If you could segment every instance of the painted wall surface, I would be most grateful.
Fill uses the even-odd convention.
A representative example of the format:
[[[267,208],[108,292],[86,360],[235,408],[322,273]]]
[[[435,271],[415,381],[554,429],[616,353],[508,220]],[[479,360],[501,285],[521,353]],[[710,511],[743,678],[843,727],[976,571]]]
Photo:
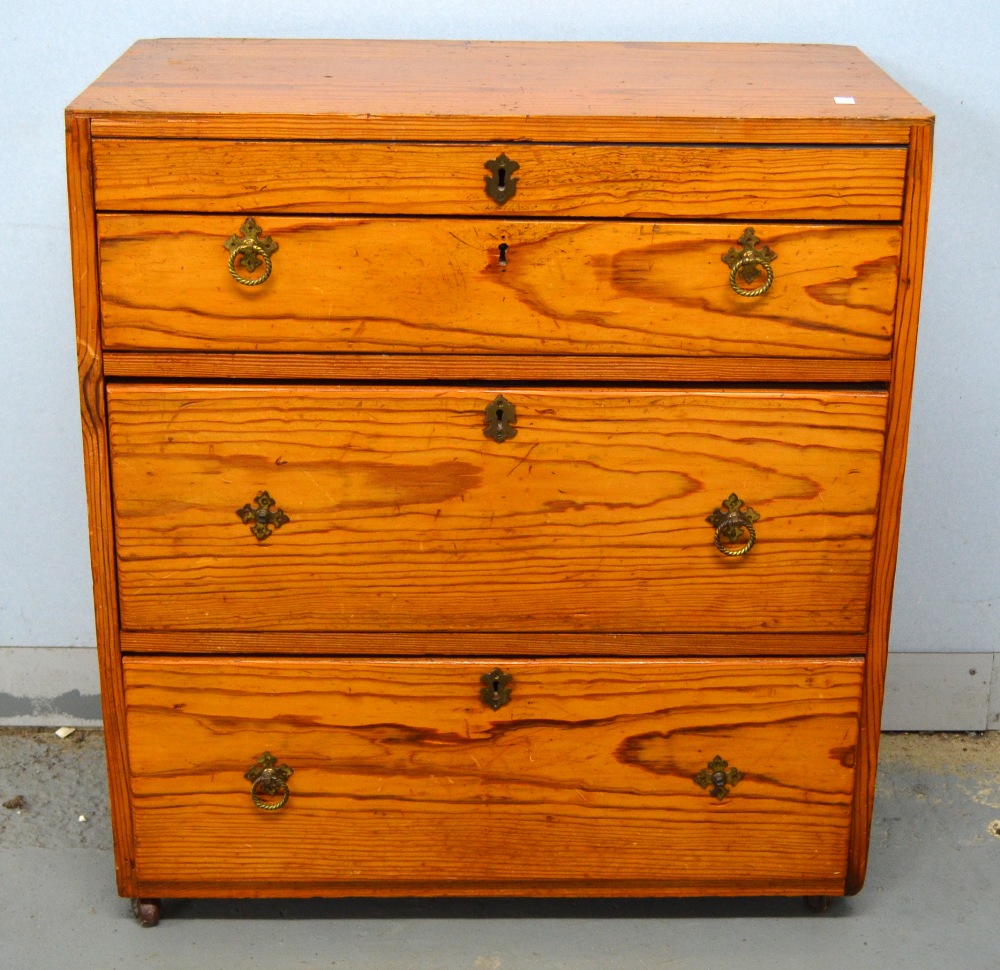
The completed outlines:
[[[0,661],[23,648],[88,648],[94,641],[75,365],[65,189],[62,108],[136,38],[160,36],[420,37],[501,39],[684,40],[841,43],[859,46],[938,115],[932,211],[892,642],[894,651],[992,652],[997,649],[1000,529],[994,486],[1000,478],[998,437],[1000,334],[995,294],[1000,278],[1000,112],[995,99],[1000,6],[975,0],[953,0],[946,11],[934,0],[873,4],[866,0],[777,0],[751,11],[740,1],[591,0],[546,4],[531,0],[367,0],[366,4],[273,2],[252,6],[175,0],[171,3],[41,0],[6,7],[0,127],[4,142],[0,158],[0,396],[4,427],[0,480],[0,649]],[[18,685],[53,698],[73,691],[74,684],[50,683],[65,649],[19,667]]]

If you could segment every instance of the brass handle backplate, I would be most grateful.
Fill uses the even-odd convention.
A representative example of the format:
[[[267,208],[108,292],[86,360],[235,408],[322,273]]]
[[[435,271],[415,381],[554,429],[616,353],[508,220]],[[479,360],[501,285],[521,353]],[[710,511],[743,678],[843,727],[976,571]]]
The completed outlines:
[[[733,246],[721,259],[730,266],[730,285],[737,294],[744,297],[759,297],[769,290],[774,280],[774,273],[770,263],[778,256],[767,246],[756,247],[760,241],[752,228],[748,227],[739,239],[740,248]],[[765,274],[765,281],[754,288],[753,284],[759,279],[762,268]]]
[[[501,153],[498,157],[485,162],[484,166],[491,174],[485,177],[485,191],[492,200],[501,206],[516,194],[518,179],[512,175],[520,168],[519,163],[508,158],[505,153]]]
[[[276,504],[267,491],[263,491],[256,496],[255,501],[257,508],[253,508],[249,503],[236,510],[236,514],[245,523],[250,524],[250,531],[260,541],[267,539],[272,533],[273,529],[280,528],[283,524],[287,524],[290,520],[283,510],[273,508]]]
[[[491,671],[481,676],[482,687],[480,693],[482,703],[495,711],[510,702],[513,683],[513,676],[505,673],[497,666]]]
[[[718,550],[726,556],[735,557],[744,555],[752,549],[756,541],[756,533],[753,524],[759,520],[760,515],[750,507],[743,508],[743,501],[733,492],[722,504],[721,508],[714,510],[705,520],[715,528],[715,544]],[[743,543],[735,547],[735,543]],[[744,533],[747,538],[743,539]]]
[[[731,787],[736,785],[745,775],[734,767],[730,767],[727,761],[717,755],[704,769],[694,776],[694,781],[703,788],[707,789],[711,786],[710,794],[721,801],[730,793]]]
[[[230,253],[228,268],[231,275],[238,283],[247,286],[257,286],[263,284],[270,276],[273,268],[271,257],[279,245],[268,236],[260,236],[261,230],[252,217],[248,217],[238,231],[243,235],[233,234],[223,245]],[[250,273],[255,272],[263,261],[264,273],[257,277],[244,276],[239,271],[236,264],[238,257],[241,261],[243,268]]]
[[[268,752],[264,752],[253,766],[243,775],[251,784],[250,795],[255,806],[264,811],[277,811],[285,807],[290,797],[290,792],[287,782],[295,770],[286,765],[278,765],[275,757]]]

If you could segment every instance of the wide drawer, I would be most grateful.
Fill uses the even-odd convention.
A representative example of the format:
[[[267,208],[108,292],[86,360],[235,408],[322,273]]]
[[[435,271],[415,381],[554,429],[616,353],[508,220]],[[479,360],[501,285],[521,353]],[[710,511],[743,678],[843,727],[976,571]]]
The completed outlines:
[[[748,252],[738,243],[745,225],[491,220],[355,219],[260,217],[259,232],[276,244],[267,281],[264,256],[251,271],[223,245],[232,238],[242,243],[252,231],[234,216],[103,215],[99,219],[103,340],[108,349],[517,354],[886,358],[891,353],[900,242],[898,226],[755,225],[759,254],[765,246],[777,256],[768,266],[748,265],[749,282],[722,260],[729,251]],[[733,273],[744,292],[762,287],[773,272],[771,287],[760,296],[739,295],[730,283]]]
[[[637,388],[475,388],[179,385],[109,385],[108,403],[121,622],[125,630],[340,631],[485,631],[861,632],[865,631],[886,409],[884,392],[817,390],[702,391]],[[732,493],[757,513],[756,544],[745,556],[725,556],[716,545],[717,529],[706,521]],[[516,435],[501,442],[486,436],[486,410],[501,393]],[[289,520],[252,532],[264,491]],[[738,529],[731,549],[745,543],[750,533]]]
[[[126,716],[138,886],[142,895],[429,894],[559,893],[565,895],[662,894],[843,893],[847,857],[863,668],[861,661],[498,661],[510,678],[510,702],[496,710],[484,704],[482,675],[497,676],[481,662],[426,660],[396,661],[165,660],[124,659]],[[290,769],[287,804],[275,811],[256,808],[245,775],[265,752]],[[720,785],[705,775],[716,757],[728,762]],[[273,797],[256,790],[263,803],[277,804],[285,792],[277,787]]]
[[[93,143],[95,200],[98,210],[209,211],[469,215],[530,215],[606,217],[851,220],[895,221],[900,218],[906,163],[906,147],[834,146],[619,145],[543,144],[433,144],[405,142],[340,142],[98,139]],[[485,167],[502,156],[509,158],[502,206],[486,193],[486,179],[500,177]]]

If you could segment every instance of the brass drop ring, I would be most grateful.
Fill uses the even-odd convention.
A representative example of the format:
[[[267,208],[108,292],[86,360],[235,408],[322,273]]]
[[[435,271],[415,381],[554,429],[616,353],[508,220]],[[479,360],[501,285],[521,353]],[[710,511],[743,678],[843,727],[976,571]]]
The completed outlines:
[[[737,294],[746,297],[756,297],[762,295],[768,291],[774,280],[774,272],[769,262],[761,259],[753,252],[747,252],[732,263],[729,281],[732,288]],[[766,274],[766,280],[762,285],[752,289],[743,288],[737,280],[737,274],[742,273],[743,279],[752,278],[757,274],[751,271],[762,268]]]
[[[715,545],[720,552],[727,556],[734,557],[743,556],[751,550],[756,541],[756,532],[751,522],[744,515],[738,514],[728,517],[719,524],[715,531]],[[741,529],[745,530],[750,538],[741,546],[737,547],[725,546],[722,540],[722,534],[724,530]]]
[[[276,811],[282,809],[288,802],[290,795],[289,787],[283,782],[275,782],[275,779],[261,776],[253,784],[250,791],[251,797],[256,807],[265,811]],[[262,794],[270,796],[281,795],[279,802],[266,802],[261,796]]]
[[[278,250],[278,244],[269,236],[261,236],[261,229],[252,217],[247,217],[238,233],[234,233],[222,244],[229,252],[228,270],[235,281],[246,286],[259,286],[268,279],[272,271],[271,254]],[[260,277],[254,278],[241,275],[236,269],[236,256],[242,256],[244,269],[250,273],[255,272],[262,260],[266,270]]]
[[[228,268],[231,275],[238,283],[248,286],[257,286],[262,284],[270,277],[272,270],[272,261],[270,255],[262,248],[255,246],[248,246],[243,248],[235,249],[231,252],[228,262]],[[265,272],[260,277],[252,278],[244,277],[237,271],[235,263],[237,256],[245,256],[257,257],[252,260],[255,266],[258,259],[264,260]]]

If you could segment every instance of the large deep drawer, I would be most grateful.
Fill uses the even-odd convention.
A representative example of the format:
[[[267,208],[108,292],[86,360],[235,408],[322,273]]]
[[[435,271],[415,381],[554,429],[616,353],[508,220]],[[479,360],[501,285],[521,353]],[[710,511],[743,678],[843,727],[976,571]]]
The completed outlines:
[[[125,630],[286,631],[599,631],[863,633],[865,629],[886,415],[886,394],[859,390],[722,390],[619,388],[114,385],[107,388],[121,619]],[[516,435],[495,441],[486,411],[499,400]],[[751,540],[751,528],[719,529],[726,499],[753,529],[757,542],[743,555],[734,555]]]
[[[125,658],[125,707],[139,892],[145,895],[527,894],[843,893],[846,870],[863,670],[861,661],[497,661],[511,696],[496,710],[482,702],[483,674],[497,676],[483,661],[175,660]],[[293,772],[271,790],[246,776],[266,752]]]

